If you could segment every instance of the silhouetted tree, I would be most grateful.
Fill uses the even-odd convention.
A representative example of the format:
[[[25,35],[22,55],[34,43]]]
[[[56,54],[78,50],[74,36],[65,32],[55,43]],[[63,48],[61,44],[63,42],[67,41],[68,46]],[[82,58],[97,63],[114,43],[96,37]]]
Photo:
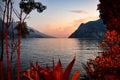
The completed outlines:
[[[47,8],[44,6],[39,2],[34,2],[34,0],[21,0],[19,4],[19,6],[21,10],[20,9],[20,14],[18,14],[14,11],[17,16],[19,19],[20,20],[19,25],[18,39],[18,43],[17,54],[18,52],[17,60],[18,58],[17,64],[18,68],[17,69],[17,80],[20,80],[20,49],[21,35],[23,27],[22,26],[24,25],[22,25],[27,17],[27,16],[32,10],[37,9],[38,12],[41,12]],[[23,19],[23,11],[26,15],[25,15]],[[25,29],[25,28],[24,27],[24,29]]]
[[[21,32],[21,36],[24,38],[27,36],[25,35],[29,35],[29,30],[28,30],[26,22],[24,22],[22,23]],[[17,26],[15,28],[17,31],[18,33],[20,29],[20,22],[18,22]]]
[[[11,78],[11,67],[10,54],[9,54],[10,52],[9,47],[10,49],[9,44],[9,39],[8,41],[9,35],[8,36],[9,32],[10,31],[8,31],[13,17],[12,16],[12,12],[14,12],[19,19],[20,21],[18,25],[20,27],[16,28],[18,29],[18,42],[14,44],[16,45],[14,47],[18,48],[17,49],[17,80],[20,80],[20,50],[21,34],[23,34],[25,36],[24,34],[28,34],[28,31],[26,27],[24,27],[26,24],[24,22],[27,17],[27,16],[32,10],[37,9],[38,12],[41,12],[47,8],[40,3],[41,2],[36,2],[33,0],[22,0],[20,1],[20,5],[19,6],[21,10],[20,9],[20,13],[19,13],[16,11],[15,10],[13,6],[13,0],[0,0],[0,10],[1,10],[0,12],[1,13],[2,13],[2,29],[0,33],[2,34],[0,34],[1,36],[1,42],[0,46],[1,44],[0,60],[0,80],[7,80],[5,79],[10,80]],[[3,58],[4,50],[5,50],[6,55],[7,67],[7,76],[3,74]],[[5,46],[6,48],[4,49],[4,37],[5,39]],[[27,14],[23,17],[23,13]],[[2,6],[1,7],[1,3],[3,3],[3,6]],[[0,14],[0,15],[1,18],[1,14]],[[13,33],[14,35],[14,30]],[[12,55],[11,58],[12,60]],[[3,9],[1,8],[3,7]],[[5,32],[4,30],[5,28]],[[13,40],[14,42],[14,39]],[[4,77],[5,76],[7,77]]]
[[[100,18],[102,18],[107,27],[107,29],[111,31],[114,30],[116,30],[119,34],[120,32],[120,0],[99,0],[100,2],[99,6],[98,4],[98,9],[100,13]]]
[[[107,27],[107,31],[104,37],[104,39],[102,43],[101,45],[100,43],[100,47],[106,48],[105,49],[102,54],[102,55],[96,57],[95,60],[89,60],[91,61],[87,62],[87,65],[83,65],[87,72],[89,76],[90,80],[120,80],[120,72],[119,74],[120,70],[120,0],[99,0],[100,2],[99,6],[98,4],[98,9],[100,12],[100,18],[102,18]],[[91,62],[92,64],[88,63]]]
[[[12,19],[12,7],[13,9],[12,5],[12,1],[10,0],[3,0],[2,2],[3,4],[2,5],[4,6],[3,11],[1,8],[2,12],[2,28],[1,35],[2,33],[1,40],[1,48],[0,63],[0,76],[2,80],[4,79],[3,72],[3,67],[2,63],[3,65],[2,61],[3,63],[3,59],[4,49],[6,54],[7,68],[7,79],[10,80],[11,76],[10,72],[11,74],[11,67],[9,55],[9,47],[8,34],[9,34],[8,31],[10,24],[10,23]],[[5,38],[5,50],[4,47],[4,36]],[[4,30],[5,28],[5,32]]]
[[[46,6],[43,5],[39,2],[34,2],[34,0],[21,0],[20,5],[20,7],[23,11],[24,12],[27,14],[29,14],[32,10],[37,9],[38,12],[44,12],[42,11],[46,9]]]

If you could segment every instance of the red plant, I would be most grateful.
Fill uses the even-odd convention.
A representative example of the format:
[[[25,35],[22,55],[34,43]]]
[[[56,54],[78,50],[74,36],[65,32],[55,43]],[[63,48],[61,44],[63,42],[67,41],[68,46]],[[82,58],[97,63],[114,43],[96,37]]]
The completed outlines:
[[[102,54],[102,55],[95,58],[97,59],[89,61],[87,64],[88,65],[84,65],[83,63],[83,65],[89,76],[91,80],[102,80],[100,79],[109,80],[119,80],[120,78],[119,74],[120,70],[120,48],[119,43],[120,45],[120,41],[119,38],[120,40],[120,35],[117,35],[119,34],[115,31],[109,31],[105,34],[105,38],[100,46],[104,48],[104,47],[107,47],[107,49],[105,48],[105,50]],[[92,64],[89,64],[89,62],[92,62]]]
[[[3,71],[3,63],[4,62],[0,61],[0,79],[3,80],[4,80]]]
[[[33,1],[29,0],[24,1],[25,0],[21,0],[20,4],[20,8],[21,8],[20,14],[16,11],[12,8],[14,8],[13,5],[13,1],[11,0],[2,0],[4,1],[0,1],[0,3],[3,3],[2,7],[3,6],[2,8],[0,5],[3,14],[0,14],[3,16],[2,20],[3,18],[2,23],[2,30],[0,34],[1,36],[0,35],[1,41],[1,49],[2,49],[0,53],[0,79],[4,80],[2,79],[4,78],[8,80],[12,79],[12,68],[11,64],[12,62],[12,58],[13,52],[14,52],[16,48],[14,48],[14,44],[13,42],[12,45],[12,50],[11,54],[10,54],[9,47],[10,49],[10,44],[8,39],[9,35],[9,28],[13,17],[12,15],[13,10],[15,14],[19,19],[20,21],[20,26],[19,24],[20,30],[18,32],[18,42],[15,47],[17,47],[17,80],[20,80],[20,49],[21,45],[20,47],[21,39],[21,29],[24,22],[27,17],[27,16],[31,11],[33,9],[33,5],[35,10],[36,8],[39,13],[44,12],[42,11],[46,9],[46,6],[44,6],[39,2],[34,2],[34,0]],[[5,74],[7,73],[7,77],[3,77],[5,76],[3,73],[3,59],[4,51],[5,49],[6,57],[7,71],[6,70]],[[4,37],[5,39],[5,47],[6,47],[4,50]],[[23,15],[21,14],[25,13],[27,15],[25,15],[23,19]],[[31,6],[28,10],[26,6]],[[10,60],[10,55],[11,55],[11,61]],[[27,1],[27,3],[25,2]],[[4,30],[5,28],[5,32]],[[14,40],[12,41],[14,42]]]
[[[116,1],[110,0],[99,0],[100,2],[100,4],[98,6],[98,11],[99,9],[101,19],[103,19],[103,21],[107,27],[107,34],[106,32],[105,37],[101,45],[100,46],[104,48],[105,48],[105,49],[102,54],[103,55],[97,56],[95,60],[92,60],[92,64],[89,64],[85,65],[84,66],[84,67],[88,73],[88,74],[90,78],[90,79],[95,80],[120,80],[120,73],[119,75],[120,69],[120,4],[119,6],[120,0],[114,0]],[[93,66],[91,67],[90,65],[91,65]]]
[[[47,65],[46,68],[42,68],[40,65],[39,66],[37,62],[35,67],[31,62],[30,65],[30,69],[26,71],[25,71],[22,73],[24,77],[28,78],[30,80],[68,80],[70,75],[70,73],[74,64],[75,60],[75,56],[74,58],[69,64],[65,70],[64,72],[63,69],[60,59],[55,67],[54,62],[53,60],[53,62],[52,71]],[[76,71],[71,79],[72,80],[77,80],[78,79],[80,75],[80,71]]]

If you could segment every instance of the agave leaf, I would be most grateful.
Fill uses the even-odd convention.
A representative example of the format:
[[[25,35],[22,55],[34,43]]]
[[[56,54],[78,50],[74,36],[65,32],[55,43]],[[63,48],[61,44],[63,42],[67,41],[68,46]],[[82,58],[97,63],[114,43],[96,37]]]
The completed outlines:
[[[46,67],[47,68],[42,68],[40,65],[36,65],[38,66],[38,72],[40,80],[51,80],[49,79],[54,80],[52,79],[53,75],[51,73],[50,68],[49,68],[47,64]]]
[[[82,63],[83,68],[85,69],[88,74],[86,75],[90,76],[93,75],[94,72],[89,65],[90,64],[86,64],[86,65]]]
[[[50,69],[48,65],[46,63],[46,68],[49,72],[50,70]]]
[[[59,60],[54,70],[53,69],[53,73],[55,80],[62,80],[62,78],[63,74],[61,61]]]
[[[47,72],[44,68],[42,71],[39,72],[45,76],[48,76],[49,75],[48,70]]]
[[[22,72],[22,75],[30,80],[35,80],[31,77],[33,70],[34,67],[31,61],[30,64],[30,69],[26,70],[27,71]]]
[[[29,71],[30,76],[34,79],[32,80],[38,80],[39,78],[37,70],[38,70],[37,65],[36,65],[35,67],[31,61],[30,66],[30,73]],[[37,62],[35,63],[37,64]]]
[[[43,68],[38,64],[36,64],[36,66],[39,73],[41,71],[45,69]]]
[[[76,57],[75,55],[72,61],[71,61],[65,70],[63,74],[63,80],[68,80],[70,73],[74,64]]]
[[[27,69],[27,71],[23,73],[23,76],[27,77],[29,80],[68,80],[71,70],[75,61],[75,56],[73,59],[69,64],[65,70],[63,74],[63,72],[62,65],[60,59],[59,60],[56,66],[54,65],[54,61],[53,59],[53,63],[52,67],[53,66],[52,68],[54,69],[50,70],[51,69],[47,66],[49,65],[46,65],[46,68],[42,68],[36,61],[36,65],[34,66],[31,62],[30,65],[30,70],[28,71]],[[78,78],[80,74],[80,72],[79,71],[75,72],[75,74],[73,76],[72,80],[74,80]]]
[[[76,71],[72,77],[72,79],[70,80],[78,80],[78,79],[80,75],[80,71]]]
[[[31,70],[29,70],[22,72],[22,75],[30,80],[34,80],[31,78],[30,71]]]
[[[38,80],[39,78],[38,74],[36,70],[32,71],[32,76],[34,80]]]
[[[30,70],[32,70],[34,66],[32,62],[30,62]]]

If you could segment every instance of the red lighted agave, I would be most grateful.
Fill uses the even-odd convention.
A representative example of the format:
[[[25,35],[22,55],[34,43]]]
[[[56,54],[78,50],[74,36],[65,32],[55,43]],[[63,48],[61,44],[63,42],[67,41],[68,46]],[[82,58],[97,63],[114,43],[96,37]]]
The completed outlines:
[[[70,73],[75,62],[76,58],[74,57],[73,59],[66,68],[64,72],[63,69],[60,59],[55,67],[54,63],[54,59],[53,61],[52,68],[51,70],[47,65],[46,68],[42,68],[37,62],[35,66],[31,63],[30,64],[30,69],[26,71],[25,71],[22,73],[24,77],[25,77],[30,80],[68,80],[70,75]],[[71,79],[72,80],[77,80],[78,79],[80,75],[80,71],[76,71],[73,75]]]

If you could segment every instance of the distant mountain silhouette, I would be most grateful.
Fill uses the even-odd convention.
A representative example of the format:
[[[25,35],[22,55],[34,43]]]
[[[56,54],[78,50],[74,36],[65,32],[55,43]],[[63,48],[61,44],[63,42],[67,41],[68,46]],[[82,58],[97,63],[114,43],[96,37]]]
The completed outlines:
[[[35,29],[28,26],[27,25],[28,32],[29,30],[29,35],[26,35],[26,38],[53,38],[53,36],[50,36],[46,34],[40,32],[36,30]],[[17,24],[17,22],[12,22],[10,27],[9,28],[9,38],[12,34],[12,27],[11,27],[13,24],[14,28],[15,28]],[[2,20],[0,18],[0,32],[1,30],[2,24]],[[17,30],[14,29],[15,34],[15,38],[17,35]]]
[[[87,39],[85,38],[90,39],[103,39],[103,36],[106,31],[106,26],[104,25],[102,20],[100,18],[99,20],[93,21],[88,22],[84,24],[84,23],[81,24],[76,31],[72,33],[69,37],[70,38],[82,38]]]

